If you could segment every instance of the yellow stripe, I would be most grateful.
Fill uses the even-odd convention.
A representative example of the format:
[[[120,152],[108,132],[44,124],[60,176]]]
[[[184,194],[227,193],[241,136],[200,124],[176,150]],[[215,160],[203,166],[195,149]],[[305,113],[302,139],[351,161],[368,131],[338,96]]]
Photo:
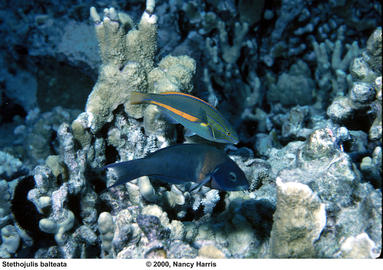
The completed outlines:
[[[193,116],[176,109],[168,105],[151,100],[150,103],[157,105],[170,111],[192,122],[196,122],[200,120],[199,119]]]
[[[205,101],[194,96],[187,94],[179,92],[163,92],[159,94],[164,95],[181,95],[189,97],[200,101],[204,103],[214,109],[215,109],[212,105]]]

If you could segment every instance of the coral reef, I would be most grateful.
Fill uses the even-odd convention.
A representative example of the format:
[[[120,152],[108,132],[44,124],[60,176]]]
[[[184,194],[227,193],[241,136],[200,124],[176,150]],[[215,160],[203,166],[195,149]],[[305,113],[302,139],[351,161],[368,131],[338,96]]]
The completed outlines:
[[[382,121],[381,116],[381,103],[382,99],[381,94],[381,64],[379,65],[375,54],[381,55],[381,48],[382,32],[381,28],[377,28],[367,42],[367,47],[361,54],[361,56],[356,57],[353,61],[350,68],[350,72],[352,76],[352,86],[347,95],[336,98],[328,108],[327,113],[332,120],[338,123],[343,124],[348,127],[352,127],[351,123],[362,118],[370,118],[373,122],[369,130],[369,135],[371,140],[378,140],[382,138],[382,131],[381,125]]]
[[[0,164],[2,164],[0,168],[0,177],[5,178],[12,179],[12,178],[16,172],[17,172],[21,169],[22,165],[21,161],[13,156],[6,152],[0,151]]]
[[[210,258],[376,258],[382,250],[382,63],[381,3],[377,1],[248,1],[147,1],[143,12],[143,1],[114,1],[112,8],[99,1],[93,0],[85,4],[82,0],[42,7],[28,3],[0,3],[0,36],[4,41],[0,47],[0,215],[0,258]],[[109,189],[116,179],[114,173],[101,168],[107,164],[141,158],[167,145],[196,142],[214,145],[224,150],[243,171],[249,183],[249,191],[227,192],[203,186],[194,191],[191,184],[170,184],[145,176]],[[218,145],[196,137],[188,138],[180,125],[170,123],[154,105],[130,105],[131,91],[150,93],[174,91],[192,94],[210,102],[232,123],[240,138],[238,145]]]
[[[292,65],[287,73],[281,74],[278,78],[278,83],[270,85],[267,98],[270,103],[279,102],[283,105],[287,106],[295,104],[304,105],[311,104],[313,99],[313,93],[314,83],[311,77],[310,70],[308,66],[303,61],[299,60],[297,63]],[[299,84],[299,90],[296,89]],[[294,95],[290,94],[294,91]]]
[[[10,215],[10,198],[11,196],[8,190],[8,183],[4,180],[3,179],[0,183],[0,189],[1,199],[0,203],[1,207],[1,224],[0,222],[1,227],[2,227],[8,223],[11,218]]]

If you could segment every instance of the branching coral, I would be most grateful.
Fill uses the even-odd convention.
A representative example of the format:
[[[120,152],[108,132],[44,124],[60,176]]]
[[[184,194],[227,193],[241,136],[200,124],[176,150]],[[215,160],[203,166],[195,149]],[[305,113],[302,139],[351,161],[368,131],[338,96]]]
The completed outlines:
[[[127,33],[126,28],[127,24],[132,27],[130,18],[126,15],[117,13],[114,8],[104,9],[104,17],[102,21],[94,7],[91,7],[91,16],[94,21],[102,59],[102,64],[98,81],[88,99],[86,107],[86,112],[88,113],[89,125],[94,132],[97,132],[105,122],[110,122],[113,116],[112,112],[119,105],[128,103],[130,91],[147,91],[147,85],[146,78],[147,74],[153,67],[156,45],[157,19],[155,15],[144,12],[137,29],[132,29]],[[137,118],[142,117],[142,107],[130,107],[126,105],[125,109],[129,115]]]

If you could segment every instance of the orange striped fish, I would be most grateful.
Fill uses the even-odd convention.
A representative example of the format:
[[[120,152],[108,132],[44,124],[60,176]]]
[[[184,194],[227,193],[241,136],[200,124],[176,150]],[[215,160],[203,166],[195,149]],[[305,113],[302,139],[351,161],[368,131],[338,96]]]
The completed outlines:
[[[132,92],[130,98],[130,104],[139,104],[144,103],[156,105],[163,112],[175,121],[200,136],[208,140],[221,143],[238,143],[238,135],[226,119],[222,115],[222,114],[211,105],[203,100],[191,95],[179,92],[165,92],[158,94],[146,93]]]

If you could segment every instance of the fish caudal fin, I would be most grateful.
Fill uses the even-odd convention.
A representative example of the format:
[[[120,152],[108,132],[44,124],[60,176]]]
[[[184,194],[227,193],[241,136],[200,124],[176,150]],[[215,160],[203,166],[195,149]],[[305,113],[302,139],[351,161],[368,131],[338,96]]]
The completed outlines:
[[[128,182],[144,175],[146,174],[142,171],[144,171],[145,165],[145,159],[136,159],[138,160],[134,160],[116,163],[110,164],[102,168],[105,169],[112,169],[114,173],[117,178],[117,180],[113,185],[108,187],[108,189]]]
[[[138,92],[131,92],[130,95],[130,104],[140,104],[145,102],[145,100],[148,96],[147,94]]]

